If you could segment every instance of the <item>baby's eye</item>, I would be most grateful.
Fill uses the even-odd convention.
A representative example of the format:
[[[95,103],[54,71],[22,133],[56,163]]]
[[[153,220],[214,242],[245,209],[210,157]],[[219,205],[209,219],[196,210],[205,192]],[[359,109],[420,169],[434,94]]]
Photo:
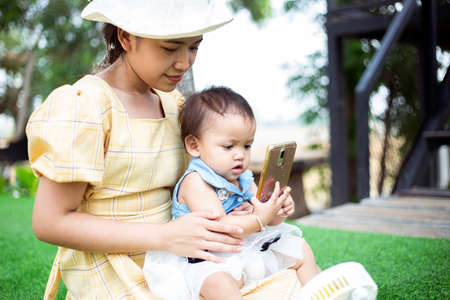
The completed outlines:
[[[231,145],[224,145],[223,147],[228,150],[231,149],[232,149],[233,146]]]
[[[247,149],[250,149],[252,145],[250,144],[244,146],[246,150]]]

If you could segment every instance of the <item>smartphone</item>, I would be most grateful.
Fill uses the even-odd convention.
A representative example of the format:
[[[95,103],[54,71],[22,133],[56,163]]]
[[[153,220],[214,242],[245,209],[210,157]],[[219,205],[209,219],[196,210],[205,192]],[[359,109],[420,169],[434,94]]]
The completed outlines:
[[[270,199],[274,189],[276,180],[280,183],[280,188],[285,188],[288,183],[294,159],[297,143],[292,141],[282,143],[269,145],[266,151],[262,172],[261,173],[256,196],[260,201],[264,202]]]

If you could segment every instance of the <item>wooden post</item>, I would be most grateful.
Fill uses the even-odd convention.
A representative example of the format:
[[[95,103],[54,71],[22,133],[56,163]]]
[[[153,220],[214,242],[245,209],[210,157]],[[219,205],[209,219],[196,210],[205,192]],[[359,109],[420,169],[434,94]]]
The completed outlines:
[[[342,62],[342,38],[333,34],[332,28],[327,28],[328,32],[328,61],[329,67],[328,74],[330,82],[328,88],[328,104],[330,115],[330,139],[331,143],[330,156],[330,165],[332,174],[331,195],[331,206],[337,206],[348,202],[350,198],[349,193],[348,162],[347,164],[348,141],[347,130],[347,112],[343,89],[344,87],[344,74]]]

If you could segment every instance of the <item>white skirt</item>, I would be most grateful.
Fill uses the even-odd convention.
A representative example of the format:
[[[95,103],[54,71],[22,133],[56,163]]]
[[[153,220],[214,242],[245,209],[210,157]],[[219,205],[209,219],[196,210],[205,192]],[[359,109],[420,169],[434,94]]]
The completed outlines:
[[[243,250],[239,253],[213,253],[226,261],[219,264],[207,261],[195,263],[188,263],[188,259],[168,252],[160,251],[147,251],[143,269],[145,277],[152,292],[157,296],[166,300],[198,300],[202,284],[207,277],[217,272],[225,272],[231,275],[235,280],[239,280],[243,277],[246,284],[253,281],[259,280],[294,265],[298,260],[303,258],[302,251],[303,242],[302,233],[297,227],[283,223],[276,226],[269,226],[265,231],[252,234],[243,239],[244,243]]]

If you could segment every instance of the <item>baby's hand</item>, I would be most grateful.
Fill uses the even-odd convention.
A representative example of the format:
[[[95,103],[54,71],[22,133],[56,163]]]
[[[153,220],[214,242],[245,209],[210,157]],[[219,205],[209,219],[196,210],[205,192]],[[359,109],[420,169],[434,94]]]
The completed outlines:
[[[248,201],[244,202],[239,206],[235,208],[230,212],[227,214],[237,216],[248,215],[252,213],[253,211],[253,207]]]
[[[290,192],[290,188],[282,193],[281,194],[280,186],[279,182],[276,182],[274,190],[269,200],[265,202],[262,202],[254,196],[251,200],[251,202],[254,208],[254,214],[258,215],[261,219],[264,225],[269,224],[277,215],[277,214],[281,209],[284,203]]]
[[[281,217],[288,217],[294,214],[295,210],[295,204],[293,199],[291,195],[290,194],[291,189],[288,187],[286,187],[285,192],[288,195],[283,204],[281,208],[278,212],[277,215]]]

